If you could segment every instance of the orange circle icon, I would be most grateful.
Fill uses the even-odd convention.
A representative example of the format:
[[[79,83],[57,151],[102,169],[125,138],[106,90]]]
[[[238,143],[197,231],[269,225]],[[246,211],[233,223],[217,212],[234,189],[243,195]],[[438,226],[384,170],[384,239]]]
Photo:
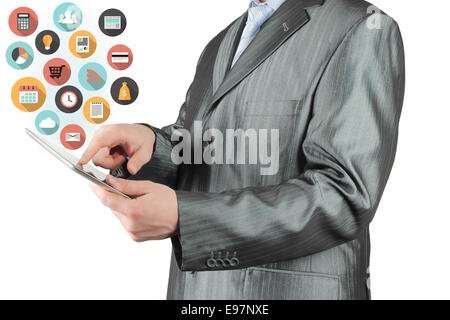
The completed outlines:
[[[83,109],[83,113],[87,121],[94,124],[100,124],[105,122],[109,118],[111,110],[110,105],[104,98],[98,97],[92,97],[85,102]]]
[[[69,41],[69,48],[72,54],[76,57],[84,59],[90,57],[95,53],[97,46],[97,41],[93,34],[87,31],[76,31],[71,37]]]
[[[45,102],[46,98],[46,91],[45,87],[38,79],[31,77],[26,77],[17,81],[14,85],[11,91],[11,98],[15,106],[20,110],[26,112],[33,112],[41,108]]]

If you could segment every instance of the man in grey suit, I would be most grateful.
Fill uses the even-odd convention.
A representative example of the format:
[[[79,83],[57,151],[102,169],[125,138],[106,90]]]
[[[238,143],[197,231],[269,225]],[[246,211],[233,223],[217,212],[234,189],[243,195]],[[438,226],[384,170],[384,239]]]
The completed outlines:
[[[161,129],[145,125],[112,125],[99,129],[80,162],[80,166],[93,159],[95,164],[114,170],[113,175],[128,179],[109,176],[108,183],[126,193],[137,197],[132,201],[97,187],[93,187],[100,200],[114,212],[135,241],[144,241],[172,237],[173,252],[168,291],[168,299],[369,299],[369,225],[377,209],[394,161],[404,92],[404,54],[400,31],[394,20],[366,2],[358,0],[293,0],[263,1],[253,0],[249,10],[216,36],[206,47],[199,60],[195,77],[175,124]]]

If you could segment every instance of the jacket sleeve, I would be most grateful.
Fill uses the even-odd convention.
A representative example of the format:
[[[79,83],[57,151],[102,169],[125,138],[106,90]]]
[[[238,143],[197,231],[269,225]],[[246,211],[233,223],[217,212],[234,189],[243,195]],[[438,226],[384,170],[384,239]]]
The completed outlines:
[[[303,257],[331,248],[355,239],[372,220],[378,206],[393,165],[397,146],[398,129],[404,94],[404,54],[401,36],[398,26],[389,16],[381,15],[381,29],[369,29],[367,19],[363,19],[350,30],[334,53],[324,71],[316,90],[311,117],[304,142],[300,146],[307,162],[305,170],[298,176],[279,185],[231,190],[218,194],[177,191],[180,219],[180,234],[172,239],[176,259],[182,271],[200,271],[237,269]],[[230,252],[228,259],[235,258],[219,268],[207,265],[216,252]]]
[[[175,189],[176,186],[178,173],[178,165],[171,160],[171,155],[173,147],[173,142],[171,141],[171,137],[174,131],[184,126],[186,103],[184,103],[180,110],[178,118],[175,124],[160,129],[147,124],[143,124],[151,129],[155,134],[156,139],[154,147],[153,154],[151,161],[146,164],[135,176],[129,177],[130,180],[149,180],[157,183],[164,184]]]

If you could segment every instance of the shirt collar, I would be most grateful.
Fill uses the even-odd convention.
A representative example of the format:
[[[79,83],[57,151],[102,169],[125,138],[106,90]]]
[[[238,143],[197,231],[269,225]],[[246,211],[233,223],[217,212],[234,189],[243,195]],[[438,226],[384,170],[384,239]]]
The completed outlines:
[[[261,3],[257,0],[251,0],[249,7],[250,8],[254,7],[254,6],[266,4],[270,7],[275,11],[287,0],[266,0],[266,2],[265,3]]]

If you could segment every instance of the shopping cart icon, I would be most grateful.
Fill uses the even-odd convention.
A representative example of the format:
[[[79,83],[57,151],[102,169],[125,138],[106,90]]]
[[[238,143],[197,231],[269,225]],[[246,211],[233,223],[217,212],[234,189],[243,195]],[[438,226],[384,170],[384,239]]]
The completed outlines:
[[[61,65],[63,66],[51,66],[49,67],[50,73],[50,77],[53,79],[59,79],[61,77],[62,73],[62,69],[65,68],[65,65]]]

